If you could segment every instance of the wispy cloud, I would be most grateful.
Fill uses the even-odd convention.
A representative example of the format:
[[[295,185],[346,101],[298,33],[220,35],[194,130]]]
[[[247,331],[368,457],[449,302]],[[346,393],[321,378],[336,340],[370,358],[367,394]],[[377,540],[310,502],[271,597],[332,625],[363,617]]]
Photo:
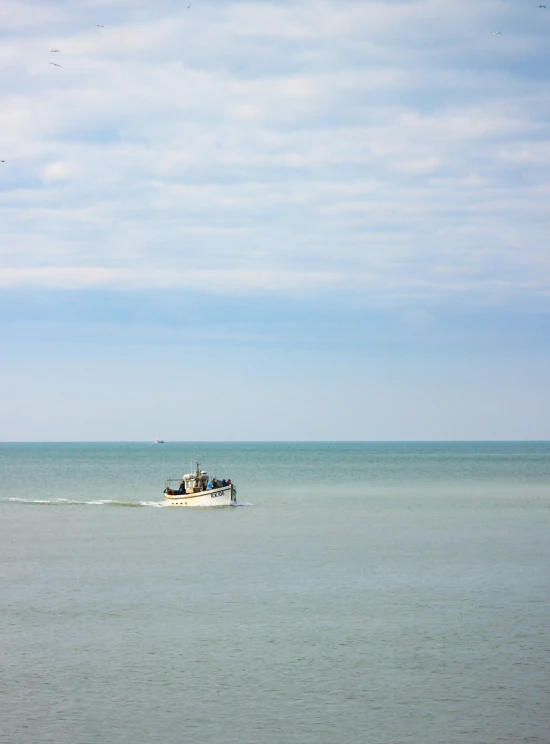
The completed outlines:
[[[441,302],[460,298],[472,305],[491,300],[505,305],[549,297],[550,163],[548,71],[544,65],[550,22],[536,7],[507,1],[446,3],[441,0],[378,2],[219,3],[202,0],[191,7],[164,1],[145,11],[130,3],[37,3],[4,5],[2,59],[4,100],[0,116],[1,145],[0,196],[2,220],[0,287],[129,289],[203,286],[206,293],[294,292],[367,295],[373,303]],[[54,56],[61,69],[48,65]]]

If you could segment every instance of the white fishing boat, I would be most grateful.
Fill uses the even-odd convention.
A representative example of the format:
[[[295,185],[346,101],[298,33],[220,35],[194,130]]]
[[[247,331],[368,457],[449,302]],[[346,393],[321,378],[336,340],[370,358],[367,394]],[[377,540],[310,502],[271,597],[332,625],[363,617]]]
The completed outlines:
[[[194,473],[186,474],[181,478],[167,478],[165,484],[165,504],[172,506],[227,506],[236,504],[237,490],[230,480],[219,480],[215,478],[209,479],[207,472],[200,469],[198,461]]]

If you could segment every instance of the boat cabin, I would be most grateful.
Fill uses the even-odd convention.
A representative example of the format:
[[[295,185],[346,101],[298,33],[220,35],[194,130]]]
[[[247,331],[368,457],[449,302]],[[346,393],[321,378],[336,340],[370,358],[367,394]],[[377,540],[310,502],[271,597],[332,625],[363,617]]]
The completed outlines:
[[[185,489],[186,493],[196,493],[207,490],[208,482],[208,476],[206,471],[199,470],[199,466],[197,462],[197,467],[194,473],[184,475],[182,481],[185,485]]]

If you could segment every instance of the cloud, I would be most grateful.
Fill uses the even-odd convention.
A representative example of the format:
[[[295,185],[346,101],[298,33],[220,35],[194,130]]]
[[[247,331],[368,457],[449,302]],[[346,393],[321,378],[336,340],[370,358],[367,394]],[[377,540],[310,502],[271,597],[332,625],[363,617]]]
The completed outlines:
[[[64,180],[68,178],[70,174],[70,168],[69,164],[61,162],[47,164],[42,170],[43,180],[48,183],[53,181]]]
[[[433,173],[438,170],[441,164],[440,159],[433,157],[429,157],[421,160],[399,162],[394,165],[395,170],[420,175]]]
[[[196,3],[190,10],[168,0],[143,10],[123,1],[100,8],[83,2],[55,4],[44,1],[11,7],[9,31],[0,51],[6,92],[0,118],[3,151],[0,184],[3,236],[0,248],[0,287],[106,288],[116,291],[133,288],[202,287],[207,294],[271,292],[282,296],[298,292],[336,297],[354,293],[374,303],[494,302],[508,305],[549,297],[548,256],[550,169],[548,126],[548,74],[543,64],[547,31],[540,16],[507,0],[450,4],[437,0],[401,2]],[[63,68],[49,66],[52,56]],[[491,35],[498,25],[503,37]]]

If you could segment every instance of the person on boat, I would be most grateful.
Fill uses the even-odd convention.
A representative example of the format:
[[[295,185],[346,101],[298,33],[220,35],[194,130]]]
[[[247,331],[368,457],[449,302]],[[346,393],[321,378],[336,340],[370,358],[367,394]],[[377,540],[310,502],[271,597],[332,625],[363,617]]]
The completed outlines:
[[[207,489],[211,489],[215,486],[213,486],[213,482],[211,480],[208,484]]]
[[[226,480],[225,477],[222,481],[222,486],[225,487],[228,485]]]
[[[186,494],[186,491],[185,482],[183,479],[179,487],[179,492],[182,494]]]
[[[227,483],[226,484],[227,486],[231,486],[232,484],[232,483],[231,479],[227,479]]]
[[[212,485],[214,489],[218,488],[219,487],[219,483],[215,476],[212,480]]]

